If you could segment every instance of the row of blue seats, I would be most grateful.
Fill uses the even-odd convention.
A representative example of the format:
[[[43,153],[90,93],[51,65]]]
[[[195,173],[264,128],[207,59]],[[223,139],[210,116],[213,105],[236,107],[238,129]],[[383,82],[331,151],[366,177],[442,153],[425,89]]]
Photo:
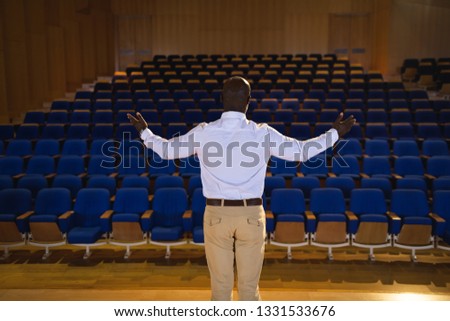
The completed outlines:
[[[138,141],[125,141],[121,140],[117,141],[104,139],[97,139],[90,141],[86,139],[67,139],[63,140],[51,139],[41,139],[34,141],[26,139],[12,139],[7,142],[3,148],[3,142],[0,140],[0,155],[11,156],[29,157],[32,155],[43,155],[54,156],[61,155],[65,156],[72,155],[80,156],[93,155],[112,155],[108,148],[114,148],[120,151],[121,154],[125,154],[131,146],[137,146],[144,153],[142,144]],[[362,142],[356,139],[346,139],[338,142],[334,149],[342,156],[354,156],[359,158],[362,156],[419,156],[423,157],[442,156],[449,156],[449,151],[448,142],[438,139],[428,139],[418,142],[414,140],[395,140],[391,142],[387,140],[378,139],[368,140]],[[332,150],[328,154],[333,155]]]
[[[338,88],[329,90],[317,89],[305,90],[300,88],[294,89],[272,89],[268,90],[252,88],[251,96],[259,101],[265,98],[276,98],[280,101],[284,98],[296,98],[301,102],[307,98],[318,98],[322,103],[326,99],[339,99],[342,101],[349,99],[361,99],[365,101],[368,99],[382,99],[386,101],[398,99],[402,99],[408,102],[418,99],[428,99],[427,93],[422,90],[413,90],[406,92],[402,90],[395,91],[393,90],[386,91],[379,89],[372,89],[366,91],[362,89],[353,89],[347,90]],[[215,89],[211,91],[196,88],[192,90],[184,89],[156,89],[151,92],[148,90],[142,90],[132,91],[128,90],[88,91],[78,91],[75,95],[75,100],[79,100],[83,99],[94,102],[102,99],[108,99],[116,101],[127,99],[132,100],[136,102],[140,99],[152,99],[157,102],[161,99],[169,99],[173,98],[176,102],[182,99],[193,99],[198,102],[202,99],[209,98],[213,98],[218,102],[220,101],[221,89]],[[61,109],[69,109],[67,103],[61,102]],[[58,107],[56,103],[54,108]]]
[[[262,108],[254,109],[248,112],[248,118],[257,122],[267,122],[280,121],[288,123],[299,122],[314,124],[318,122],[333,122],[342,110],[342,104],[331,102],[325,104],[324,108],[318,110],[313,108],[320,108],[320,104],[308,104],[307,108],[298,110],[298,101],[286,101],[282,104],[282,108],[278,110],[278,103],[274,100],[266,100],[261,103]],[[66,111],[34,112],[28,112],[25,116],[23,124],[72,124],[125,123],[129,122],[127,115],[136,113],[135,109],[126,109],[115,112],[111,110],[99,110],[92,112],[88,110],[76,110],[70,113]],[[355,117],[359,124],[372,123],[437,123],[444,124],[450,122],[450,110],[444,110],[438,113],[428,109],[419,109],[412,113],[407,109],[394,109],[388,112],[383,109],[372,109],[364,112],[358,109],[344,109],[347,115],[351,114]],[[222,115],[223,109],[204,107],[208,110],[198,108],[181,111],[173,107],[164,109],[160,111],[148,109],[143,109],[139,111],[149,123],[160,123],[165,124],[179,122],[185,122],[190,124],[216,120]],[[210,107],[216,107],[215,103]]]
[[[55,174],[51,179],[43,175],[24,175],[17,179],[7,175],[0,175],[0,190],[8,188],[23,188],[31,191],[33,200],[41,189],[51,187],[63,187],[69,189],[73,198],[75,198],[79,190],[85,187],[106,188],[113,198],[118,188],[127,187],[136,187],[145,188],[149,194],[154,194],[157,189],[165,187],[178,187],[185,188],[190,199],[195,189],[202,186],[200,176],[196,175],[182,176],[164,174],[152,177],[146,176],[131,175],[125,176],[121,179],[117,179],[118,176],[94,175],[90,176],[69,174]],[[376,175],[357,179],[347,176],[330,176],[325,178],[312,175],[302,177],[277,175],[266,176],[265,180],[264,195],[265,207],[270,209],[272,191],[277,188],[294,188],[302,190],[306,201],[309,202],[311,191],[316,188],[325,187],[331,187],[340,189],[344,195],[345,199],[349,200],[352,190],[359,186],[363,188],[377,188],[383,191],[387,201],[391,199],[392,190],[397,188],[406,189],[418,189],[429,195],[438,190],[450,190],[450,176],[441,176],[429,182],[423,177],[419,176],[407,177],[395,180],[388,176]]]
[[[201,188],[196,189],[190,203],[184,188],[161,188],[155,192],[151,210],[147,190],[143,188],[122,188],[118,190],[112,205],[108,190],[99,188],[84,188],[79,191],[74,205],[69,191],[64,188],[42,189],[38,194],[35,205],[31,205],[31,193],[23,189],[5,189],[0,192],[0,224],[9,229],[10,233],[0,236],[0,241],[4,247],[6,257],[10,247],[27,244],[46,248],[44,258],[48,257],[50,247],[68,244],[86,247],[85,259],[91,254],[90,248],[107,242],[127,248],[125,258],[130,257],[130,247],[150,243],[166,247],[166,258],[170,257],[170,247],[188,243],[188,239],[194,244],[203,245],[203,216],[206,203]],[[343,193],[337,188],[315,188],[311,193],[310,209],[306,210],[302,190],[278,188],[272,191],[271,210],[266,212],[266,228],[272,244],[287,247],[289,259],[292,247],[310,245],[328,248],[328,257],[332,259],[332,248],[352,245],[369,249],[372,260],[374,248],[395,246],[410,249],[415,260],[415,250],[428,249],[438,247],[448,249],[448,245],[442,246],[439,239],[449,242],[450,191],[436,191],[433,196],[432,215],[425,193],[419,190],[396,189],[392,193],[392,198],[389,208],[380,189],[356,189],[351,192],[350,211],[346,209]]]
[[[111,123],[101,123],[93,125],[85,124],[73,124],[69,126],[64,124],[50,124],[42,127],[37,124],[26,124],[19,126],[15,133],[13,126],[0,126],[0,139],[4,141],[14,139],[27,139],[31,140],[42,139],[108,139],[113,138],[119,140],[128,138],[133,139],[138,138],[138,133],[131,124],[128,122],[115,125]],[[388,124],[381,122],[376,123],[358,124],[353,126],[347,137],[361,140],[378,139],[390,140],[401,139],[419,140],[428,139],[450,139],[450,123],[441,124],[433,123],[423,123],[415,125],[408,123],[398,123]],[[266,123],[281,133],[300,139],[308,139],[324,133],[332,127],[332,123],[337,117],[337,112],[327,113],[328,122],[319,122],[314,124],[297,122],[292,114],[280,113],[276,121]],[[169,138],[187,133],[190,128],[196,124],[199,114],[192,114],[191,124],[185,122],[167,123],[148,123],[148,127],[157,135]],[[258,122],[265,122],[271,113],[264,115],[256,115],[251,118]],[[215,113],[211,112],[209,120],[215,120],[220,118],[222,112],[218,111]]]
[[[414,114],[417,111],[444,112],[450,107],[449,101],[443,100],[430,101],[425,99],[412,100],[411,103],[405,100],[397,99],[386,102],[381,99],[370,99],[365,102],[359,98],[343,100],[333,98],[321,100],[316,98],[299,99],[298,97],[284,98],[279,99],[275,97],[269,98],[251,98],[249,102],[249,111],[261,109],[269,109],[273,111],[280,109],[289,109],[294,111],[305,110],[314,110],[318,111],[331,109],[342,110],[350,109],[362,112],[373,110],[380,110],[388,112],[400,109],[404,109]],[[211,109],[223,108],[221,102],[213,98],[203,98],[196,102],[193,98],[176,100],[172,98],[160,98],[156,103],[150,99],[139,99],[135,104],[130,100],[119,100],[114,103],[110,100],[102,100],[92,103],[88,100],[76,100],[72,102],[66,101],[54,101],[50,111],[59,112],[104,111],[120,112],[126,110],[155,110],[161,112],[167,110],[178,110],[182,112],[189,110],[200,110],[205,112]]]
[[[80,156],[63,156],[57,160],[50,156],[33,156],[26,160],[17,156],[0,157],[0,175],[5,175],[18,179],[24,176],[40,175],[50,179],[57,174],[73,175],[83,177],[91,177],[97,175],[116,177],[120,179],[129,176],[146,176],[155,177],[161,175],[173,175],[177,173],[182,177],[188,178],[200,174],[199,160],[195,157],[184,158],[177,161],[163,160],[155,156],[147,158],[136,156],[121,156],[118,152],[116,157],[93,155],[87,160]],[[329,160],[322,154],[300,164],[293,161],[287,161],[274,157],[269,161],[268,173],[273,176],[291,177],[310,176],[324,179],[330,176],[347,177],[358,181],[362,178],[383,178],[399,180],[406,178],[419,178],[425,184],[431,182],[437,178],[450,176],[450,156],[434,156],[426,160],[426,166],[420,157],[412,156],[404,156],[398,157],[391,161],[388,157],[382,156],[364,157],[361,162],[354,156],[333,157]]]

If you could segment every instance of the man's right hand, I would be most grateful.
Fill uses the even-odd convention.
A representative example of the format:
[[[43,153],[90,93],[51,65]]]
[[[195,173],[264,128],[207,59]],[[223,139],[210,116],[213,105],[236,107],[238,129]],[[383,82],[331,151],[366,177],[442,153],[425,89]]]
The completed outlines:
[[[147,123],[140,113],[136,113],[136,117],[135,117],[128,113],[127,116],[130,121],[135,128],[140,133],[148,127]]]
[[[356,120],[353,115],[349,116],[347,119],[343,120],[343,113],[340,113],[336,120],[335,121],[332,126],[332,128],[336,129],[340,138],[341,138],[347,133],[351,130],[352,126],[356,123]]]

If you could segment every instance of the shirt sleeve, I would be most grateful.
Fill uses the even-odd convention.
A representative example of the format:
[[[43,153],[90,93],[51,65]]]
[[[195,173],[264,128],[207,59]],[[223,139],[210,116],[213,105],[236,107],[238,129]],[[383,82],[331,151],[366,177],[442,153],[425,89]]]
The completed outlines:
[[[175,159],[188,157],[195,154],[200,145],[196,140],[195,136],[203,129],[203,123],[197,126],[184,135],[183,135],[169,139],[166,139],[154,134],[151,130],[147,128],[141,132],[140,136],[144,144],[147,148],[151,149],[159,155],[163,159]]]
[[[268,126],[270,145],[270,155],[289,161],[297,161],[304,162],[313,157],[323,152],[334,145],[338,141],[339,137],[336,129],[332,128],[320,136],[307,140],[302,141],[283,135],[272,127]]]

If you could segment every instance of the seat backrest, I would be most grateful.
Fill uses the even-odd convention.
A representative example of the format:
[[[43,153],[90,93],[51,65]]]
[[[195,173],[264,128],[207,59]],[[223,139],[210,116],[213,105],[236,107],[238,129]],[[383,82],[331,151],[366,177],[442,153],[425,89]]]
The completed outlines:
[[[390,180],[386,178],[363,178],[361,181],[361,188],[374,188],[382,190],[384,194],[385,198],[390,199],[391,197],[392,190],[392,186]]]
[[[373,175],[378,174],[389,175],[391,174],[391,170],[389,161],[388,157],[382,156],[374,156],[372,157],[368,157],[364,158],[363,163],[363,173],[364,173],[370,176]]]
[[[99,188],[83,188],[78,192],[76,200],[74,207],[75,217],[75,225],[82,227],[91,227],[100,226],[100,217],[105,211],[110,209],[110,197],[109,193],[107,189]]]
[[[450,176],[450,156],[434,156],[430,158],[429,158],[427,162],[427,173],[436,177],[446,176]]]
[[[152,218],[152,222],[153,226],[161,226],[168,227],[173,226],[182,225],[182,216],[184,212],[188,207],[187,196],[186,191],[182,188],[161,188],[155,191],[155,195],[153,201],[153,208],[154,212]]]
[[[399,156],[419,156],[419,149],[417,143],[413,140],[396,140],[398,141],[394,141],[393,150],[394,155]]]
[[[308,175],[311,174],[313,175],[318,174],[322,174],[324,175],[328,173],[328,170],[325,157],[321,155],[312,158],[305,162],[301,163],[300,167],[300,171],[304,174]]]
[[[382,140],[374,139],[375,140],[370,140],[366,141],[365,149],[365,153],[370,156],[388,156],[390,155],[390,151],[388,143],[386,140]]]
[[[47,188],[41,189],[38,193],[36,198],[35,211],[35,215],[60,215],[72,209],[72,200],[70,192],[67,188],[54,187],[56,188]]]
[[[183,188],[184,187],[184,183],[183,179],[179,176],[174,176],[168,175],[166,176],[160,176],[155,179],[154,185],[154,189],[156,190],[160,188],[169,187],[179,187]]]
[[[11,176],[19,174],[23,172],[23,166],[24,162],[22,157],[17,156],[8,156],[4,157],[0,157],[0,175],[7,175]]]
[[[320,188],[312,190],[311,194],[311,198],[310,209],[316,214],[327,213],[331,214],[338,213],[345,213],[345,202],[343,193],[340,189],[334,188]]]
[[[8,188],[0,191],[0,214],[13,214],[17,216],[31,210],[32,208],[32,195],[30,191],[26,189],[18,188]]]
[[[423,191],[419,190],[396,189],[392,193],[391,207],[391,211],[401,217],[408,217],[415,216],[424,217],[428,215],[429,211],[426,195]]]
[[[144,188],[148,191],[150,184],[150,182],[148,177],[140,176],[127,176],[123,178],[122,182],[121,187],[137,187]]]
[[[328,177],[326,180],[325,185],[326,187],[330,187],[339,188],[343,193],[345,198],[349,198],[351,192],[355,187],[356,186],[354,181],[351,177],[347,177],[343,176],[345,177]]]
[[[111,157],[107,157],[99,155],[92,155],[89,161],[88,168],[88,174],[91,175],[95,175],[99,174],[102,175],[108,175],[112,174],[115,170],[115,163]]]
[[[63,187],[68,189],[71,193],[72,198],[75,198],[79,190],[83,187],[83,183],[81,177],[73,175],[67,175],[63,174],[65,175],[56,175],[53,180],[52,182],[52,186],[53,188],[58,187]]]
[[[69,139],[64,142],[62,150],[62,155],[76,155],[81,156],[87,154],[87,141],[84,139]]]
[[[272,191],[271,200],[271,208],[272,212],[276,215],[283,214],[302,214],[306,210],[305,206],[305,202],[303,192],[299,189],[277,188]]]
[[[31,157],[28,163],[26,171],[27,174],[40,174],[45,175],[56,172],[55,171],[55,162],[53,157],[49,156],[35,156]]]
[[[32,145],[31,141],[24,139],[15,139],[10,141],[6,149],[6,156],[20,156],[31,155],[32,153]]]
[[[273,190],[277,188],[285,188],[286,186],[286,182],[284,177],[280,176],[266,176],[265,178],[264,189],[264,193],[266,197],[270,197]]]
[[[113,208],[114,211],[120,213],[134,213],[141,214],[145,211],[149,209],[150,206],[148,198],[148,190],[144,188],[133,188],[121,188],[117,190]]]
[[[106,176],[97,175],[90,178],[89,179],[86,186],[88,188],[98,188],[105,189],[109,192],[110,196],[115,195],[116,191],[116,182],[115,178],[107,176]]]
[[[447,156],[449,155],[449,151],[447,143],[443,140],[435,140],[429,139],[431,140],[424,140],[422,146],[422,153],[427,156]]]
[[[202,188],[197,188],[193,191],[191,207],[192,212],[193,226],[203,226],[203,221],[204,213],[206,205],[206,199],[204,195],[203,196],[203,192]]]
[[[435,191],[433,195],[433,213],[435,213],[445,219],[447,228],[450,226],[450,190],[438,190],[440,191]]]
[[[384,194],[382,190],[374,188],[362,188],[358,189],[354,189],[351,193],[350,210],[357,215],[366,214],[382,214],[386,213],[387,209]]]
[[[34,151],[34,155],[47,155],[52,156],[56,155],[60,153],[60,145],[58,141],[54,139],[43,139],[38,141],[37,142]]]
[[[359,163],[355,156],[344,156],[340,157],[333,157],[332,166],[332,172],[339,175],[342,174],[359,174],[360,172]]]
[[[70,174],[77,175],[81,174],[85,172],[84,161],[84,159],[80,156],[72,155],[68,155],[70,156],[62,156],[58,162],[57,170],[57,174]]]
[[[394,165],[394,172],[397,174],[402,176],[407,175],[424,175],[424,170],[422,162],[420,158],[415,156],[404,156],[397,158]]]

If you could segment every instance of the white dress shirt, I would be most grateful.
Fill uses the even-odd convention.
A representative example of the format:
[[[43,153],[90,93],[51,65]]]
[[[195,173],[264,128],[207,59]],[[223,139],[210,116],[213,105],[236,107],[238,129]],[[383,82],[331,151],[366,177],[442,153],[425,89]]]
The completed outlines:
[[[165,139],[146,129],[141,133],[141,137],[146,147],[151,149],[164,159],[184,158],[196,154],[199,158],[204,196],[208,198],[227,199],[242,199],[257,198],[262,197],[268,160],[273,156],[286,160],[303,162],[333,146],[339,138],[336,129],[331,129],[322,135],[312,139],[301,141],[283,135],[266,123],[258,124],[247,119],[245,113],[229,111],[223,113],[220,119],[210,123],[201,123],[184,135],[170,139]]]

